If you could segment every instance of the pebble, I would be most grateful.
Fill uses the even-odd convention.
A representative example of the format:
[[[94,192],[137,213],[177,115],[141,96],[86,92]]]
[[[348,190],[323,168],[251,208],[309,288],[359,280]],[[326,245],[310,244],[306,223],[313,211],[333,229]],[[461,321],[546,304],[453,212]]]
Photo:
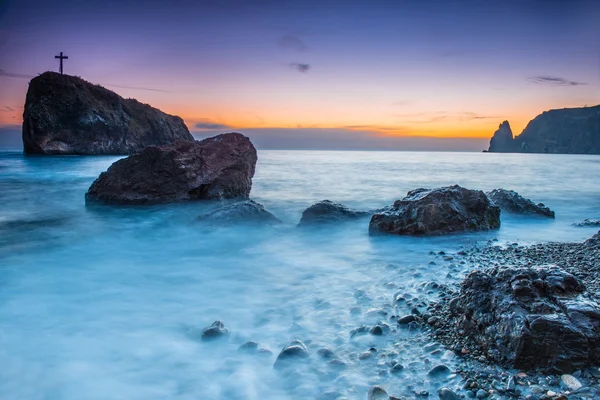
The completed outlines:
[[[490,393],[482,389],[479,389],[476,394],[476,398],[479,399],[484,399],[488,397]]]
[[[560,377],[561,382],[571,391],[574,391],[579,390],[583,386],[579,380],[573,376],[569,374],[565,374]]]
[[[441,388],[438,392],[439,399],[442,400],[459,400],[459,397],[451,390],[447,388]]]
[[[441,364],[432,368],[427,374],[431,377],[441,377],[446,376],[451,374],[451,370],[446,366],[442,364]]]
[[[543,393],[544,391],[544,390],[541,386],[537,385],[534,384],[529,387],[530,391],[535,394]]]
[[[397,321],[399,325],[406,325],[416,320],[416,319],[415,315],[411,314],[407,315],[406,315],[398,319],[398,321]]]

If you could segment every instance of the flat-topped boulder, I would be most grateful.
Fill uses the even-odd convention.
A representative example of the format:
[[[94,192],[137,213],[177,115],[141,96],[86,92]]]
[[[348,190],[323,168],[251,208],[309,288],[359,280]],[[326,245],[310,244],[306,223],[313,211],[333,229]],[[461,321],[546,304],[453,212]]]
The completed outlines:
[[[528,370],[538,369],[554,372],[568,373],[600,362],[600,305],[586,294],[586,288],[580,280],[560,267],[551,265],[534,267],[498,267],[487,270],[475,270],[462,283],[459,295],[449,303],[451,318],[447,325],[459,336],[479,348],[487,358],[507,367]]]
[[[492,204],[484,192],[465,188],[456,185],[433,189],[418,189],[408,192],[407,196],[397,201],[387,210],[373,214],[369,224],[369,233],[373,235],[385,233],[403,235],[438,235],[463,232],[496,229],[500,227],[500,209]]]
[[[537,215],[555,219],[555,213],[542,203],[537,204],[530,200],[523,197],[513,190],[499,189],[495,189],[487,193],[487,195],[491,201],[503,211],[508,213],[519,214]]]
[[[197,219],[211,225],[253,224],[254,225],[262,224],[269,225],[278,224],[282,222],[271,213],[265,209],[263,205],[252,200],[246,200],[226,205],[201,216]]]
[[[324,200],[311,206],[304,211],[298,226],[315,225],[340,222],[355,219],[369,215],[369,213],[365,211],[360,211],[349,208],[339,203],[336,203],[328,200]]]
[[[126,155],[136,153],[149,146],[160,146],[183,140],[188,141],[195,140],[180,117],[170,115],[134,99],[126,99],[111,91],[77,77],[50,72],[46,72],[32,79],[27,93],[23,116],[22,136],[24,152],[28,154],[71,155]]]
[[[239,133],[227,133],[200,141],[181,141],[161,147],[148,147],[141,152],[115,162],[93,182],[86,195],[86,200],[115,204],[148,204],[182,201],[239,198],[248,198],[250,192],[257,159],[256,149],[247,137]]]

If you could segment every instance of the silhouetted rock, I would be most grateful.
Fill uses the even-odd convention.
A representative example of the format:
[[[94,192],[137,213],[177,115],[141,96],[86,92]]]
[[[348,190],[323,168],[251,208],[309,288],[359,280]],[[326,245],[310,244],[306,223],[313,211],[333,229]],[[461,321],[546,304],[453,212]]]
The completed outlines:
[[[119,155],[134,154],[149,146],[159,146],[169,144],[179,140],[193,141],[194,139],[180,117],[166,114],[157,109],[133,99],[124,99],[115,93],[100,86],[89,83],[80,78],[51,72],[46,72],[32,79],[29,85],[24,110],[22,135],[25,154],[42,154],[65,155],[69,154],[90,155],[112,154]]]
[[[496,206],[492,205],[484,192],[466,189],[455,185],[434,189],[417,189],[409,192],[405,198],[396,201],[389,211],[374,214],[370,220],[369,229],[370,235],[384,233],[404,235],[438,235],[459,232],[495,229],[500,227],[500,209]]]
[[[229,204],[199,217],[199,220],[215,225],[227,225],[243,223],[258,224],[277,224],[282,222],[268,211],[260,204],[252,200],[246,200],[237,203]]]
[[[339,222],[363,217],[369,215],[368,212],[351,209],[341,204],[329,201],[330,200],[324,200],[311,206],[304,211],[298,226],[314,225]]]
[[[278,356],[274,364],[274,369],[283,369],[290,366],[293,366],[296,362],[305,360],[309,357],[310,353],[308,349],[304,343],[298,340],[294,340],[284,347]]]
[[[546,111],[531,120],[523,132],[511,141],[508,140],[509,136],[506,130],[501,128],[494,135],[490,143],[489,152],[553,153],[578,154],[600,154],[600,106],[578,108],[569,108]]]
[[[518,214],[536,214],[551,218],[555,218],[555,213],[542,203],[535,204],[534,202],[521,196],[516,191],[501,189],[495,189],[487,193],[487,195],[494,205],[499,206],[503,212]]]
[[[221,321],[215,321],[211,326],[203,329],[201,337],[202,340],[207,341],[224,338],[228,336],[230,332]]]
[[[485,271],[477,270],[471,273],[462,284],[459,296],[449,306],[454,318],[453,326],[459,334],[477,344],[489,360],[495,361],[512,368],[528,370],[535,369],[566,373],[600,362],[600,305],[584,294],[585,288],[579,279],[556,266],[543,267],[495,268]]]
[[[116,161],[93,182],[86,195],[86,199],[118,204],[145,204],[192,200],[236,198],[247,198],[250,192],[257,159],[256,150],[248,138],[238,133],[227,133],[200,141],[182,141],[160,147],[148,147],[138,154]]]
[[[498,129],[493,135],[490,142],[489,152],[515,152],[517,149],[513,139],[513,133],[510,126],[508,121],[505,121],[500,124]]]

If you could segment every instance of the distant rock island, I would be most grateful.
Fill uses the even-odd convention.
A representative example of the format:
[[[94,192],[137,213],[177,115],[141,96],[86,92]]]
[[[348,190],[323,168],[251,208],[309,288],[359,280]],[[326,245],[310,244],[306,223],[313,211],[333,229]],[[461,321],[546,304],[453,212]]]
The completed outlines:
[[[521,153],[586,154],[600,154],[600,105],[591,107],[558,109],[544,112],[529,122],[527,126],[520,135],[514,137],[508,121],[504,121],[491,139],[488,152]]]
[[[157,146],[169,144],[179,140],[194,141],[192,136],[181,118],[164,113],[157,109],[133,99],[125,99],[113,92],[100,86],[88,82],[78,77],[49,72],[45,72],[31,80],[27,94],[24,110],[22,135],[24,152],[28,154],[71,155],[126,155],[136,153],[149,146]]]

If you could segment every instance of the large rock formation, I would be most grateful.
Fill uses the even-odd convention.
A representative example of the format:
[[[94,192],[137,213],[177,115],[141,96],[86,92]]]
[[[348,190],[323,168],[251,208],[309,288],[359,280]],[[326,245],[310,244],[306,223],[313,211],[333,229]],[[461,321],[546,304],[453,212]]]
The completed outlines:
[[[460,294],[450,302],[450,310],[453,316],[452,326],[461,337],[476,344],[488,358],[508,367],[527,370],[538,369],[566,373],[600,362],[600,305],[586,295],[583,283],[573,275],[556,266],[533,267],[523,267],[515,268],[499,267],[484,271],[478,270],[471,273],[462,284]]]
[[[258,153],[248,138],[238,133],[227,133],[200,141],[181,141],[161,147],[148,147],[138,154],[119,160],[113,164],[94,181],[86,195],[86,200],[96,200],[107,203],[124,204],[147,204],[191,200],[237,198],[247,198],[250,192]]]
[[[298,226],[315,225],[345,221],[367,216],[369,213],[364,211],[360,211],[349,208],[339,203],[332,202],[328,200],[324,200],[311,206],[304,211]]]
[[[369,229],[369,234],[389,233],[403,235],[436,235],[459,232],[496,229],[500,227],[500,209],[496,206],[492,205],[484,192],[466,189],[456,185],[434,189],[418,189],[408,192],[407,196],[401,200],[397,200],[388,211],[375,213],[370,220]]]
[[[68,154],[89,155],[111,154],[118,155],[133,154],[149,146],[158,146],[172,143],[179,140],[193,141],[194,140],[181,118],[166,114],[157,109],[133,99],[124,99],[115,93],[100,86],[89,83],[80,78],[47,71],[31,80],[25,101],[22,135],[25,154],[45,154],[64,155]]]
[[[600,105],[591,107],[558,109],[544,112],[533,119],[521,133],[512,140],[508,140],[510,128],[506,122],[501,125],[499,129],[494,135],[490,142],[489,152],[510,152],[543,153],[590,154],[600,154]]]
[[[516,192],[511,190],[501,189],[495,189],[490,192],[487,192],[487,196],[493,203],[495,205],[500,207],[502,211],[515,214],[531,214],[543,216],[550,218],[555,218],[555,213],[542,203],[536,204],[530,200],[523,197]]]

